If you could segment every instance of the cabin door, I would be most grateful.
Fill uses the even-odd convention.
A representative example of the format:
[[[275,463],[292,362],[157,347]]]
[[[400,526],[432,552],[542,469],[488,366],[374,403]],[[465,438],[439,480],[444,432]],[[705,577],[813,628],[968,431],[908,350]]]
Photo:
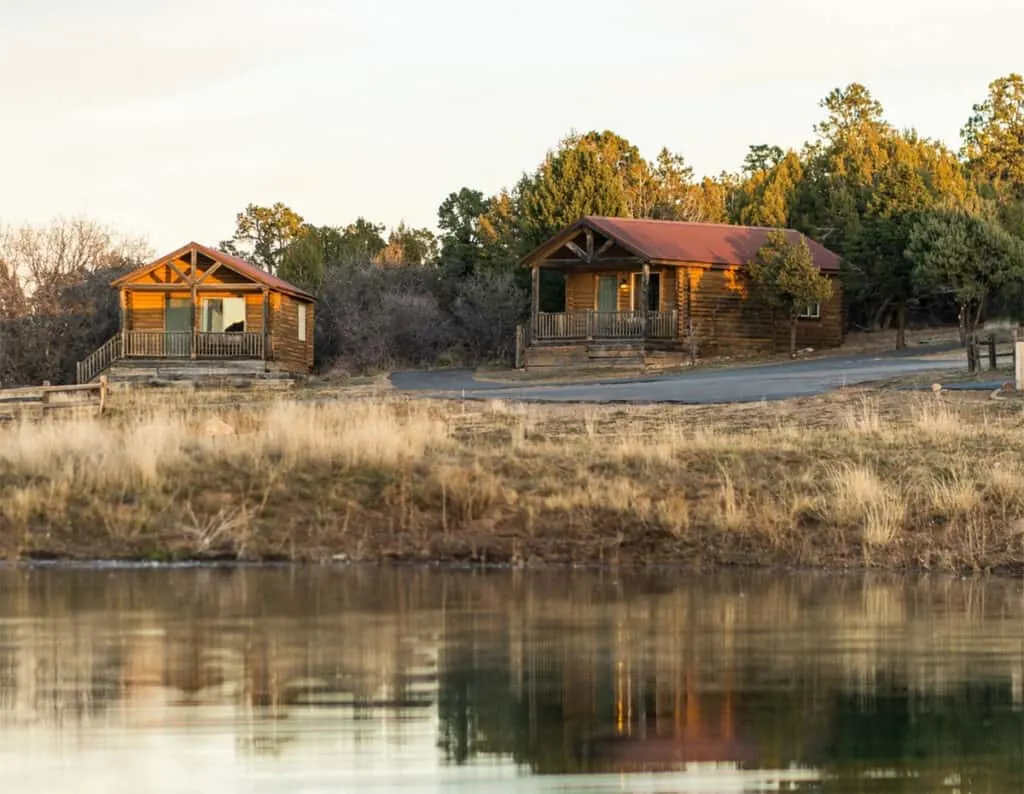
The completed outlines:
[[[165,326],[164,355],[170,357],[190,357],[192,333],[192,307],[190,299],[168,297],[165,306]]]
[[[599,276],[598,280],[597,299],[597,311],[600,313],[609,313],[616,312],[618,299],[617,276],[613,275],[607,276]]]

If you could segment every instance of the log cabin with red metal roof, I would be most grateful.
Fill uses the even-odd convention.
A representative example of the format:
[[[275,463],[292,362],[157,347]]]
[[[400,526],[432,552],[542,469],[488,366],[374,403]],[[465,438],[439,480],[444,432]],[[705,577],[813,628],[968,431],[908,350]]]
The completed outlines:
[[[752,290],[746,268],[774,229],[731,225],[588,216],[574,223],[526,256],[521,264],[532,269],[531,311],[521,363],[528,368],[613,365],[668,365],[705,358],[747,356],[788,350],[789,330],[786,318],[759,299]],[[833,281],[832,298],[807,307],[797,326],[798,348],[833,348],[844,342],[843,300],[839,256],[794,230],[784,230],[791,242],[806,241],[816,267]],[[561,311],[541,311],[541,270],[557,272],[564,278],[564,304]]]
[[[86,383],[107,372],[119,374],[172,372],[185,379],[204,374],[254,376],[276,373],[307,374],[313,367],[315,298],[309,293],[232,255],[192,242],[112,282],[120,294],[121,330],[78,366],[78,382]]]

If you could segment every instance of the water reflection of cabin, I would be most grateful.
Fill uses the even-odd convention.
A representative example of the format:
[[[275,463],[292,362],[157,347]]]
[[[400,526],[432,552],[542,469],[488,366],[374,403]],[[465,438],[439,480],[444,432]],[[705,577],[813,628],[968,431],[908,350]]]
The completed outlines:
[[[267,362],[266,369],[299,374],[309,372],[313,363],[313,296],[237,257],[193,242],[112,282],[120,292],[121,331],[79,365],[79,382],[90,381],[117,361],[124,359],[246,360]]]

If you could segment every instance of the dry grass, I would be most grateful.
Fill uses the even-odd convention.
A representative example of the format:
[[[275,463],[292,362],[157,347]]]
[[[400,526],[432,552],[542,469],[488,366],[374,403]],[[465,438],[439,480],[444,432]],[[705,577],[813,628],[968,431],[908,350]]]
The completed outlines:
[[[265,404],[221,401],[156,394],[131,397],[110,418],[28,423],[0,428],[0,551],[10,557],[31,553],[81,557],[173,558],[218,555],[240,558],[460,559],[518,561],[723,564],[867,565],[937,569],[1001,569],[1024,564],[1024,472],[1017,458],[1024,438],[1019,407],[965,396],[854,392],[773,404],[709,407],[662,406],[594,407],[415,401],[391,397],[303,403],[284,396]]]

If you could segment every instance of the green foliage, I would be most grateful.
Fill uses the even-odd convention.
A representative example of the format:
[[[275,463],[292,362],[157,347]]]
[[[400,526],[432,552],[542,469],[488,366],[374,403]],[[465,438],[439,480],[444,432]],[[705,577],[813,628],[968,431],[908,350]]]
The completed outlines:
[[[750,146],[743,165],[743,172],[751,175],[759,172],[771,170],[782,160],[786,153],[781,147],[770,145],[759,144]]]
[[[748,172],[748,178],[734,190],[732,205],[733,216],[737,224],[784,228],[793,225],[793,217],[800,187],[804,177],[804,166],[796,152],[790,151],[775,158],[773,152],[763,160],[764,166]],[[767,164],[774,158],[774,162]]]
[[[924,292],[952,295],[960,309],[961,321],[966,332],[972,332],[980,320],[989,296],[1004,286],[1017,287],[1024,278],[1024,243],[996,223],[959,211],[938,211],[924,214],[910,231],[907,256],[914,263],[913,278],[916,286]]]
[[[1024,77],[1016,73],[994,80],[989,86],[988,96],[982,103],[974,105],[972,114],[961,132],[963,142],[962,155],[972,176],[978,181],[992,184],[1000,195],[1009,195],[1019,199],[1024,197]]]
[[[388,265],[420,265],[433,264],[437,257],[437,241],[434,234],[428,229],[415,229],[407,226],[404,222],[400,222],[398,226],[391,230],[387,244],[376,259],[377,263]]]
[[[790,322],[790,354],[795,354],[797,320],[804,308],[811,304],[826,300],[832,295],[832,283],[815,265],[806,242],[802,237],[795,243],[791,242],[788,235],[782,231],[774,231],[769,234],[765,243],[748,266],[750,279],[758,295],[771,307],[781,310]]]
[[[281,202],[268,207],[250,204],[236,216],[236,228],[233,238],[220,244],[224,250],[247,259],[270,273],[276,273],[286,249],[301,234],[304,222],[302,217]]]
[[[883,120],[884,112],[882,106],[861,83],[852,83],[844,88],[833,89],[818,105],[829,113],[827,118],[816,126],[815,130],[823,139],[834,143],[848,136],[861,134],[865,128],[887,126]]]
[[[483,217],[490,209],[491,200],[487,199],[481,191],[463,187],[457,192],[451,193],[438,208],[439,248],[439,256],[441,263],[453,272],[467,274],[479,260],[482,252],[483,243],[481,227]]]

